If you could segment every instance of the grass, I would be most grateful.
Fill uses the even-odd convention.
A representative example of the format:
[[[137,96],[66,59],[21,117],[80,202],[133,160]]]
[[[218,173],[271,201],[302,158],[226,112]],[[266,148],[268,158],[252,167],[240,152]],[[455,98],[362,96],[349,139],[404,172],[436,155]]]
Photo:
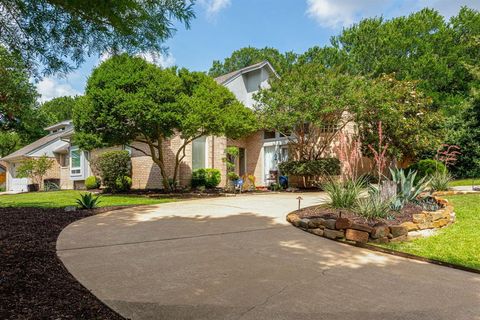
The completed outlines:
[[[480,184],[480,178],[476,178],[474,179],[462,179],[456,180],[449,182],[449,186],[451,187],[460,186],[472,186],[473,181],[478,187]]]
[[[0,207],[27,207],[50,208],[61,208],[69,206],[76,206],[76,200],[83,191],[65,190],[60,191],[42,192],[36,192],[5,195],[0,195]],[[144,196],[134,195],[102,195],[100,199],[99,207],[121,206],[138,205],[146,205],[163,203],[175,201],[174,199],[148,198]]]
[[[457,220],[454,224],[442,229],[435,235],[430,237],[402,243],[392,243],[381,245],[383,247],[424,257],[478,269],[480,269],[480,195],[474,194],[458,195],[447,197],[450,202],[454,206]]]

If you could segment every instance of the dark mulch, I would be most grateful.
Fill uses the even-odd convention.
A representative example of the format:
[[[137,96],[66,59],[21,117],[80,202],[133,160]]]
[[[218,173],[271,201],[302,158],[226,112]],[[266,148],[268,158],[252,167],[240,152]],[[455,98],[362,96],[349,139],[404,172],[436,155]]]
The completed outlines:
[[[422,213],[423,208],[417,205],[409,203],[399,212],[392,212],[392,217],[389,219],[378,219],[368,220],[358,215],[351,211],[344,209],[334,209],[324,205],[310,207],[304,208],[296,212],[300,218],[316,218],[316,217],[328,219],[335,219],[341,216],[342,217],[347,218],[357,223],[367,224],[371,226],[379,222],[383,222],[389,225],[396,225],[413,220],[412,214]]]
[[[14,208],[0,208],[0,319],[123,319],[101,302],[77,281],[66,269],[56,255],[56,240],[62,229],[76,220],[109,210],[105,208],[70,212],[66,212],[62,209]]]

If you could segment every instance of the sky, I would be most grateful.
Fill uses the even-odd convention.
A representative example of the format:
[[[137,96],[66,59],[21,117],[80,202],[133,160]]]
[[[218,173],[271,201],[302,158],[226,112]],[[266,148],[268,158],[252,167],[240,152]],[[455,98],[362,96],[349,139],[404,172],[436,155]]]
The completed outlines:
[[[175,65],[197,71],[207,71],[214,60],[222,60],[238,49],[247,46],[262,48],[267,46],[276,48],[282,52],[291,51],[302,53],[311,47],[328,45],[331,37],[340,34],[342,29],[360,21],[362,18],[380,16],[387,18],[406,15],[426,7],[435,8],[446,17],[455,16],[461,6],[466,6],[480,10],[480,0],[331,0],[197,0],[194,8],[196,16],[188,30],[179,25],[174,36],[165,43],[169,53],[152,58],[151,54],[144,57],[164,67]],[[47,77],[37,83],[37,89],[41,96],[40,101],[45,101],[61,96],[83,94],[86,81],[93,70],[106,56],[92,56],[79,68],[63,77]]]

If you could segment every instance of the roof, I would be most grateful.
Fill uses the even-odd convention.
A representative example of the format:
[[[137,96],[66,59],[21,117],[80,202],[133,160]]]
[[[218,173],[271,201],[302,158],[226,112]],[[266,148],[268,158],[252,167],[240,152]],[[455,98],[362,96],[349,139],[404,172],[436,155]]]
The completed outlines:
[[[69,126],[73,125],[72,124],[72,120],[67,120],[60,122],[46,128],[43,129],[47,131],[52,131],[57,129]]]
[[[69,133],[73,132],[73,128],[70,128],[63,131],[55,132],[43,137],[24,147],[0,159],[6,161],[21,158],[27,156],[32,152],[61,138],[65,135],[69,134]]]
[[[276,77],[280,77],[279,76],[276,72],[273,67],[267,60],[260,62],[246,67],[220,76],[214,79],[219,84],[220,84],[224,85],[233,80],[239,76],[246,73],[263,68],[263,67],[267,66]]]

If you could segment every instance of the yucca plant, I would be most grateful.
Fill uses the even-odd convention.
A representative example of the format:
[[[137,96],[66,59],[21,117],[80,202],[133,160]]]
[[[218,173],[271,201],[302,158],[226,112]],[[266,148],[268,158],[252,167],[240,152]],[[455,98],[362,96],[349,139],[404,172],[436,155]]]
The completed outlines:
[[[393,168],[395,169],[390,168],[390,172],[392,177],[392,181],[396,184],[397,189],[396,196],[392,203],[392,208],[395,210],[399,210],[403,208],[407,203],[412,202],[426,189],[430,181],[427,181],[426,176],[415,182],[417,172],[413,170],[405,174],[405,171],[403,169]]]
[[[100,196],[95,196],[91,193],[83,193],[85,194],[80,194],[79,198],[76,199],[76,203],[78,204],[81,209],[92,209],[97,207],[100,202]]]
[[[434,191],[447,191],[449,188],[449,183],[452,179],[452,176],[446,171],[444,172],[440,171],[436,171],[431,177],[430,184],[431,190]]]
[[[392,199],[387,199],[383,197],[380,190],[374,186],[370,186],[367,197],[362,198],[358,198],[355,203],[355,212],[359,215],[363,217],[368,220],[379,218],[388,218],[390,214],[391,210],[392,203]]]
[[[354,207],[357,198],[362,190],[366,186],[367,182],[366,178],[362,176],[356,179],[351,179],[343,181],[334,180],[330,178],[324,183],[322,185],[323,190],[328,194],[331,200],[329,205],[333,208],[342,209],[350,209]]]

